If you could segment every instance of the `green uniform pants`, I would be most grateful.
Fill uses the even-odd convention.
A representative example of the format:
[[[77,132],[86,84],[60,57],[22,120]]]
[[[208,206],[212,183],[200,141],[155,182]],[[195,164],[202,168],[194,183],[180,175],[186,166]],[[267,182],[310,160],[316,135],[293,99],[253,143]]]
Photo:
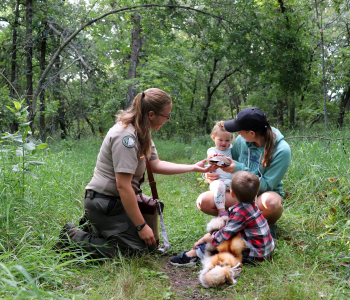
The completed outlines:
[[[149,246],[147,246],[143,240],[141,240],[134,224],[126,212],[120,199],[117,199],[115,206],[111,210],[109,206],[110,211],[107,215],[107,209],[108,205],[111,200],[106,198],[84,198],[84,205],[85,213],[89,221],[94,228],[92,233],[79,230],[73,239],[81,248],[90,253],[94,258],[111,257],[117,255],[119,251],[122,253],[131,253],[138,254],[147,253],[157,248],[156,244]]]

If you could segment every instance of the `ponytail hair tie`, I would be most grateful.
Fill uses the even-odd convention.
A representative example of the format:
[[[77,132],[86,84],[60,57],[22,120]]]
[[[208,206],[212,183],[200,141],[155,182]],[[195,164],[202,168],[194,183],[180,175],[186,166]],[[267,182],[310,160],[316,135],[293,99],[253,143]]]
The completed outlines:
[[[265,126],[266,129],[269,124],[269,120],[266,119],[266,123],[267,123]]]

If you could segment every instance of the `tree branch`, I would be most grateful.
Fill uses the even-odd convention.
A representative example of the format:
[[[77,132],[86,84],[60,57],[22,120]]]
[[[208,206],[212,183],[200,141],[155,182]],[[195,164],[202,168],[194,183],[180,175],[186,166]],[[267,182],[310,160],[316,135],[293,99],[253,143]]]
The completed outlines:
[[[88,71],[89,72],[93,71],[93,69],[87,64],[83,58],[81,53],[79,51],[75,46],[73,42],[70,42],[68,45],[76,54],[83,65]],[[50,21],[47,22],[49,28],[57,35],[61,37],[64,42],[65,40],[65,38],[62,33],[61,33],[54,27]]]
[[[128,7],[110,11],[90,20],[79,28],[66,39],[63,43],[57,50],[51,59],[46,68],[42,74],[39,80],[35,90],[33,94],[33,101],[38,97],[41,87],[48,73],[52,67],[56,59],[60,54],[65,47],[69,44],[71,40],[75,37],[84,29],[90,25],[110,15],[115,14],[126,11],[130,11],[141,8],[149,8],[156,7],[171,8],[176,9],[174,8],[184,9],[197,12],[202,14],[207,15],[216,19],[228,21],[223,18],[219,16],[197,9],[190,7],[185,6],[169,5],[146,4],[144,5],[140,5]],[[35,116],[35,112],[34,113]]]

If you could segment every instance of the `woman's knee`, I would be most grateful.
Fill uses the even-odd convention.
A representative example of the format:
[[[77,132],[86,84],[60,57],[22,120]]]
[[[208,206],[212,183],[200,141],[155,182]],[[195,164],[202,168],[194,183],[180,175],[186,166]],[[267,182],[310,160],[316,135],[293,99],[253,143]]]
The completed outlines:
[[[202,211],[207,211],[205,210],[212,208],[210,207],[215,206],[214,202],[214,198],[212,193],[210,192],[207,192],[200,194],[196,201],[198,209]]]
[[[277,211],[283,210],[282,201],[282,199],[280,195],[274,192],[266,192],[264,193],[258,197],[258,205],[262,207],[264,211],[264,209],[272,212]]]

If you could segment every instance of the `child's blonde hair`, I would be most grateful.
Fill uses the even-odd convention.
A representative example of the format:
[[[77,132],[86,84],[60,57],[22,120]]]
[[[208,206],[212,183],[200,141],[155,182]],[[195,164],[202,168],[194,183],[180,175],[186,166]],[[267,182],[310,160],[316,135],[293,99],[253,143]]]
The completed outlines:
[[[211,135],[210,135],[212,139],[216,139],[215,138],[217,135],[219,131],[227,132],[229,131],[226,131],[224,125],[224,121],[220,121],[216,123],[212,130]],[[230,133],[230,138],[231,142],[235,140],[235,136],[234,133]]]

